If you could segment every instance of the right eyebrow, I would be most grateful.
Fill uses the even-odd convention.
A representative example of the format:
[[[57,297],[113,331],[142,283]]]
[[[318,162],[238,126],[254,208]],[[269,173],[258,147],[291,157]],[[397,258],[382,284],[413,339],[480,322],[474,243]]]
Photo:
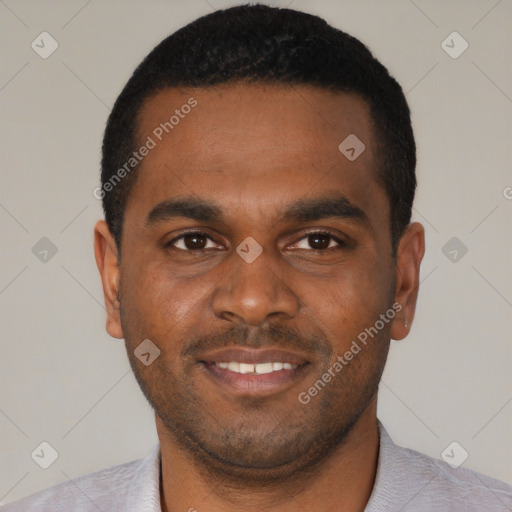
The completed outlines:
[[[165,200],[157,204],[149,213],[145,221],[146,227],[150,227],[155,224],[177,217],[183,217],[202,222],[223,222],[222,209],[216,204],[206,201],[202,201],[193,197],[183,197],[181,198],[174,198]]]

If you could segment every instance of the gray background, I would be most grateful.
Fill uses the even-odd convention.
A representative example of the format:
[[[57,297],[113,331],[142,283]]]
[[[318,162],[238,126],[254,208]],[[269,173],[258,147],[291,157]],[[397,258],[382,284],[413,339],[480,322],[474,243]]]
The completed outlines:
[[[105,316],[101,286],[93,256],[93,224],[103,213],[91,191],[98,186],[101,138],[109,109],[136,65],[162,38],[198,16],[233,3],[220,1],[26,1],[0,0],[0,41],[3,55],[0,71],[1,147],[0,225],[1,229],[0,310],[2,330],[0,368],[0,502],[7,502],[84,473],[145,456],[157,440],[153,416],[130,371],[123,343],[109,337],[104,330]],[[470,454],[463,465],[512,483],[512,385],[511,381],[512,267],[512,148],[512,0],[448,1],[284,1],[272,3],[318,14],[364,41],[404,87],[411,107],[418,147],[418,193],[413,217],[426,227],[427,246],[417,316],[408,339],[393,343],[380,391],[379,415],[396,442],[437,457],[455,440]],[[41,58],[30,45],[44,30],[50,33],[60,46],[48,59]],[[51,444],[60,456],[46,471],[30,457],[43,440]],[[455,30],[470,44],[467,50],[455,60],[440,45]],[[56,246],[56,254],[44,253],[46,241],[32,249],[45,236]],[[460,41],[447,41],[457,51]],[[444,246],[454,236],[456,245]]]

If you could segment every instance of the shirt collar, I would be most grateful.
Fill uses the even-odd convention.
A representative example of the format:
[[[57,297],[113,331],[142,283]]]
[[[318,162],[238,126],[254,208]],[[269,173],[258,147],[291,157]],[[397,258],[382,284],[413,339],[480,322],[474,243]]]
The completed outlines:
[[[161,512],[160,491],[161,459],[161,453],[160,444],[158,443],[146,458],[142,460],[135,473],[131,481],[126,497],[126,501],[124,509],[127,512]]]
[[[423,488],[435,478],[436,474],[431,465],[423,463],[423,460],[418,460],[411,455],[411,451],[396,445],[390,437],[382,423],[378,419],[379,435],[380,440],[378,462],[375,480],[371,495],[364,512],[378,512],[384,510],[403,510],[413,498],[421,492]]]

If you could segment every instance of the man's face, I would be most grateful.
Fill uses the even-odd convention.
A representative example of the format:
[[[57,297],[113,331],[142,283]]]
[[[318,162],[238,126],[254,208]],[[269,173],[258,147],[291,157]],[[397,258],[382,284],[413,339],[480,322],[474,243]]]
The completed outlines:
[[[339,444],[359,416],[374,400],[389,345],[391,323],[387,323],[348,363],[305,404],[299,400],[350,347],[359,334],[373,325],[394,303],[395,270],[391,256],[389,201],[376,179],[376,145],[367,105],[359,97],[303,86],[232,85],[188,90],[167,89],[146,101],[139,123],[140,145],[150,136],[157,144],[143,160],[125,211],[120,274],[121,325],[130,361],[142,389],[176,442],[203,462],[219,469],[264,471],[266,476],[295,472],[318,461]],[[198,103],[159,141],[154,131],[192,96]],[[337,147],[353,133],[367,148],[352,162]],[[133,353],[146,338],[159,348],[161,354],[147,367]]]

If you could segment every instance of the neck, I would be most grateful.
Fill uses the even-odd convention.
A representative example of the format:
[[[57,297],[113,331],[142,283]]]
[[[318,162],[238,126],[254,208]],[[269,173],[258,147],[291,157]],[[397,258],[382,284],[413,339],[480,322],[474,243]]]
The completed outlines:
[[[219,479],[208,478],[208,473],[198,466],[194,459],[179,446],[161,420],[156,416],[157,431],[160,441],[162,456],[161,491],[161,504],[163,512],[172,512],[186,510],[192,512],[233,512],[242,509],[246,512],[254,512],[264,510],[271,512],[289,512],[298,510],[347,511],[363,511],[368,501],[374,484],[379,450],[379,442],[375,399],[361,415],[341,445],[307,475],[307,480],[301,479],[281,485],[259,487],[248,482],[235,485],[231,482],[223,484]]]

